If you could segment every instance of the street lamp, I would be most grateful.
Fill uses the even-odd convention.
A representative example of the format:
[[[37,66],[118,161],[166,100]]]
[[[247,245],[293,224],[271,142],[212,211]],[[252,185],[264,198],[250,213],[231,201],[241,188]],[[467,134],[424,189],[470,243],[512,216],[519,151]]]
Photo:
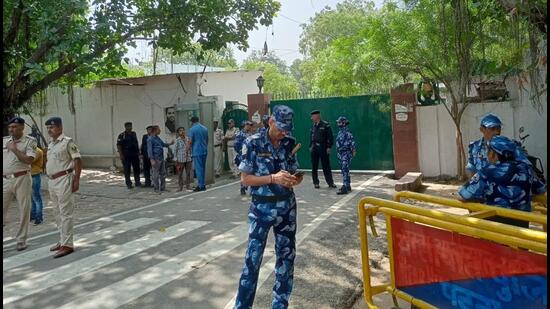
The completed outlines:
[[[256,79],[257,83],[257,87],[259,88],[259,93],[263,92],[262,91],[262,87],[263,89],[265,79],[264,79],[262,75],[261,75]]]

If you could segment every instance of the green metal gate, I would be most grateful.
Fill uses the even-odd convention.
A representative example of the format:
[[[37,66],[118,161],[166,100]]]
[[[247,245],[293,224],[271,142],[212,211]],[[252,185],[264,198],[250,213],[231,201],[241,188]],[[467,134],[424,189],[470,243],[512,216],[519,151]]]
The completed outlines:
[[[286,105],[292,108],[295,113],[293,134],[302,147],[298,154],[298,159],[301,169],[311,169],[311,160],[309,151],[310,131],[312,123],[310,119],[310,112],[316,109],[320,110],[322,119],[330,123],[335,140],[338,132],[336,120],[339,116],[345,116],[350,122],[350,129],[354,136],[357,147],[357,156],[352,160],[351,169],[356,170],[394,170],[393,157],[391,115],[390,111],[385,112],[380,110],[381,105],[389,106],[390,99],[389,95],[364,95],[362,96],[340,97],[308,99],[279,100],[270,102],[271,109],[276,105]],[[339,167],[336,154],[336,150],[334,145],[331,155],[331,166],[335,171]]]
[[[226,107],[223,112],[222,119],[221,118],[222,123],[220,124],[223,131],[224,135],[228,128],[228,120],[233,119],[238,129],[242,121],[248,120],[248,112],[245,106],[238,104],[230,104],[234,102],[226,102]],[[224,156],[223,169],[224,171],[230,170],[229,161],[228,162],[227,148],[224,152]]]

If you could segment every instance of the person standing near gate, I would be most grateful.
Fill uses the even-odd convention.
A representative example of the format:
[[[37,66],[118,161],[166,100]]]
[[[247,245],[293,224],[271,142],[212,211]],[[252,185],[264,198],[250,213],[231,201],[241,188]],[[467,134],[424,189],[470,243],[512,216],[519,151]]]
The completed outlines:
[[[223,152],[222,150],[224,134],[221,128],[219,128],[219,123],[216,119],[213,123],[214,127],[214,163],[215,177],[220,177],[222,171],[223,157]]]
[[[59,214],[57,218],[58,227],[60,232],[60,241],[49,250],[56,251],[54,258],[62,257],[71,253],[74,251],[73,238],[73,229],[74,193],[79,190],[79,183],[82,165],[81,162],[81,155],[77,146],[71,138],[63,134],[62,119],[58,117],[53,117],[47,120],[45,124],[47,128],[48,134],[52,139],[48,146],[47,154],[46,173],[49,179],[48,186],[50,200]]]
[[[252,129],[253,123],[250,121],[242,121],[242,129],[237,134],[235,140],[234,148],[236,153],[235,162],[236,166],[239,166],[242,159],[242,148],[246,139],[252,134]],[[241,182],[240,195],[246,195],[246,190],[247,192],[248,187]]]
[[[294,112],[288,106],[278,105],[273,108],[273,114],[269,121],[269,129],[261,133],[255,134],[246,140],[242,149],[242,160],[239,167],[243,184],[251,187],[252,201],[248,212],[249,228],[249,238],[245,256],[245,262],[239,282],[237,295],[234,309],[252,308],[255,296],[258,278],[261,264],[269,230],[273,227],[275,238],[276,261],[275,266],[275,283],[273,289],[272,308],[288,308],[290,295],[293,287],[294,259],[296,255],[295,241],[296,227],[296,199],[292,188],[302,182],[304,176],[294,175],[298,168],[295,152],[295,140],[287,135],[293,128],[293,118]]]
[[[37,143],[35,139],[27,136],[23,134],[25,121],[19,117],[15,117],[9,120],[8,127],[9,136],[3,138],[3,222],[14,197],[18,203],[19,213],[19,227],[16,237],[17,242],[16,249],[19,251],[25,250],[27,246],[28,227],[31,213],[31,203],[32,181],[30,172],[31,168],[31,164],[36,156]]]
[[[334,142],[333,134],[329,123],[321,119],[320,110],[315,110],[311,112],[311,119],[313,123],[310,133],[310,149],[312,165],[312,173],[313,183],[315,188],[320,188],[318,174],[318,170],[319,158],[321,163],[325,180],[330,188],[336,188],[333,179],[330,164],[330,154],[331,148]]]
[[[175,149],[176,168],[177,172],[178,178],[179,191],[182,191],[185,183],[186,189],[190,189],[191,179],[192,161],[191,150],[189,144],[190,139],[186,135],[185,128],[180,126],[177,130],[178,136],[176,140]],[[184,179],[184,174],[185,176],[185,182]]]
[[[41,192],[41,175],[43,171],[44,157],[42,149],[38,146],[36,149],[36,156],[31,165],[32,187],[32,199],[31,216],[30,220],[34,221],[34,225],[42,224],[43,220],[43,202]]]
[[[166,191],[165,183],[166,181],[166,167],[164,157],[164,148],[174,144],[174,140],[170,143],[166,143],[159,137],[161,130],[159,126],[155,125],[153,128],[153,135],[147,139],[147,146],[148,156],[150,160],[152,168],[152,178],[154,190],[156,194],[161,194],[161,191]]]
[[[147,141],[150,136],[152,136],[153,129],[152,125],[146,127],[146,130],[147,134],[142,135],[142,141],[140,150],[142,158],[143,166],[143,171],[145,182],[144,186],[147,187],[151,187],[151,164],[149,156],[148,158],[147,145]]]
[[[194,115],[191,119],[192,126],[189,131],[189,146],[191,147],[192,155],[193,166],[197,177],[197,187],[193,190],[196,192],[202,191],[206,191],[205,181],[205,177],[206,161],[208,150],[207,151],[208,141],[208,129],[203,125],[199,122],[199,118]]]
[[[231,174],[230,178],[235,179],[239,173],[238,168],[235,164],[235,160],[236,154],[234,148],[235,139],[237,134],[239,130],[235,126],[235,122],[233,119],[229,119],[228,122],[228,129],[227,129],[224,137],[224,141],[227,148],[227,155],[229,166],[230,166]]]
[[[340,116],[337,120],[337,124],[339,128],[339,131],[337,135],[336,142],[337,155],[341,168],[343,182],[342,186],[337,193],[339,195],[346,194],[351,191],[351,182],[349,169],[352,159],[356,153],[356,148],[354,138],[348,127],[349,123],[346,117]]]
[[[120,158],[123,164],[124,169],[124,173],[126,185],[128,189],[133,189],[132,183],[130,177],[130,171],[133,170],[135,185],[137,187],[141,187],[140,176],[140,167],[139,156],[140,152],[136,133],[132,129],[132,123],[127,121],[124,125],[125,131],[120,134],[117,139],[117,146]]]

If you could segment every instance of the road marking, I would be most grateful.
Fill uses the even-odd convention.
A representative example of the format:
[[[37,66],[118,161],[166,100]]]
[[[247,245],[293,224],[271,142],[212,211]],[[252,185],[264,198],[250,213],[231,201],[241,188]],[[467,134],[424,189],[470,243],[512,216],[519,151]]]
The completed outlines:
[[[195,269],[196,265],[202,265],[216,258],[226,254],[247,241],[246,235],[248,229],[247,225],[243,224],[234,228],[182,253],[152,267],[146,269],[134,275],[112,284],[76,300],[61,307],[61,309],[71,309],[75,308],[84,309],[107,309],[116,308],[132,301],[190,272]]]
[[[224,188],[235,184],[240,183],[240,181],[236,181],[224,185],[213,187],[205,191],[195,192],[176,197],[167,198],[164,200],[153,204],[147,205],[134,209],[129,210],[114,214],[110,216],[101,217],[97,219],[76,225],[75,228],[79,228],[85,226],[98,222],[104,221],[108,221],[113,218],[134,212],[136,212],[156,206],[181,199],[199,194],[207,193],[212,191],[218,189]],[[53,232],[43,233],[43,234],[28,238],[26,242],[39,238],[52,235],[59,233],[58,231],[51,231]],[[14,241],[13,243],[4,244],[3,248],[13,245]],[[13,240],[13,238],[9,240],[4,241],[4,242]]]
[[[358,194],[367,187],[382,178],[383,178],[383,175],[377,175],[362,183],[356,190],[355,190],[334,204],[321,214],[309,223],[305,224],[303,228],[296,237],[296,248],[301,243],[322,223]],[[261,266],[256,290],[258,290],[266,281],[272,273],[273,273],[276,261],[276,256],[273,256],[270,260]],[[225,305],[224,309],[229,309],[233,308],[236,299],[236,295]]]
[[[134,220],[89,233],[81,235],[74,235],[77,240],[74,244],[76,248],[84,247],[92,243],[105,238],[111,238],[111,237],[128,231],[134,229],[160,221],[159,219],[149,218],[139,218]],[[51,245],[32,250],[3,259],[3,271],[6,272],[6,271],[52,255],[49,249]]]
[[[186,221],[167,228],[163,231],[156,230],[136,240],[120,245],[113,246],[109,249],[88,257],[73,262],[52,270],[32,273],[23,280],[3,286],[3,305],[7,304],[49,288],[71,279],[93,271],[138,253],[185,234],[209,223],[204,221]]]

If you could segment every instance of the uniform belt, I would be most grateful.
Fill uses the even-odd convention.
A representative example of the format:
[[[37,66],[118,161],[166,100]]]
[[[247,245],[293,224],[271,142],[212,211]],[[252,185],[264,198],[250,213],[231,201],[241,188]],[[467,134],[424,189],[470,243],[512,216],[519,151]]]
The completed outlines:
[[[221,144],[216,144],[218,145],[214,145],[214,147],[219,147],[223,145]]]
[[[71,167],[70,169],[56,173],[50,176],[48,174],[48,178],[53,180],[54,179],[58,178],[65,175],[69,174],[73,172],[73,170]]]
[[[285,201],[292,197],[292,195],[293,193],[290,194],[281,196],[266,196],[252,195],[252,201],[258,203],[273,203],[281,201]]]
[[[3,178],[6,179],[10,179],[19,177],[25,175],[29,173],[29,171],[19,171],[21,172],[17,172],[12,174],[3,175]]]

